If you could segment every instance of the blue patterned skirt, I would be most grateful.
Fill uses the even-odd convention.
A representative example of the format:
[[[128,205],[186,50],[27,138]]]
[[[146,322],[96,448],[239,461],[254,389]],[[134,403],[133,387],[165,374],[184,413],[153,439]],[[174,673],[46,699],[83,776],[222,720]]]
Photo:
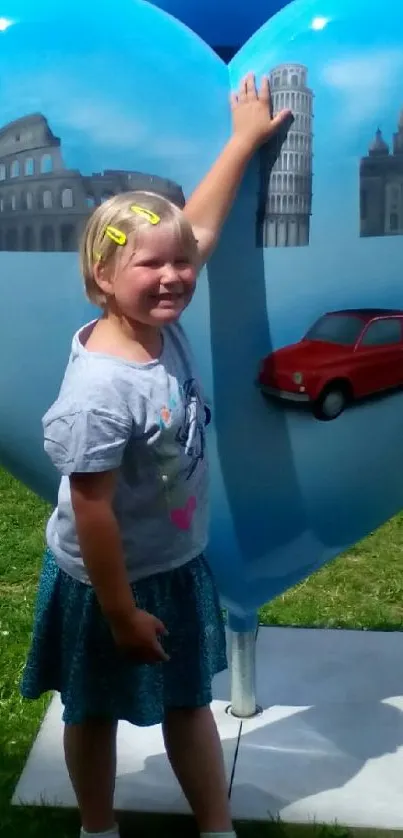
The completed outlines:
[[[39,586],[32,642],[22,680],[21,691],[24,698],[35,699],[47,691],[59,691],[64,708],[63,720],[68,724],[77,724],[89,718],[105,718],[113,720],[126,720],[136,725],[147,726],[162,722],[166,710],[172,708],[205,706],[212,701],[211,686],[214,675],[227,668],[224,622],[213,577],[205,559],[201,556],[179,568],[138,581],[133,588],[138,606],[159,618],[168,629],[169,637],[163,639],[163,645],[170,657],[170,661],[153,664],[137,664],[127,660],[116,647],[109,626],[102,613],[93,588],[72,578],[58,567],[51,552],[47,549]]]

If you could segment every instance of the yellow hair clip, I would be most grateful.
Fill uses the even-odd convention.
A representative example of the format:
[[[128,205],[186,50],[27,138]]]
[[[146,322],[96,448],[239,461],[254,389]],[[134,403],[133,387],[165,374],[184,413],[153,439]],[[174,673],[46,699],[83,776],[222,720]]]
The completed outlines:
[[[134,204],[130,208],[132,212],[149,221],[152,225],[156,225],[161,221],[160,216],[150,210]]]
[[[112,226],[108,226],[105,231],[105,234],[114,242],[118,245],[122,246],[126,244],[127,240],[126,234],[117,228]]]

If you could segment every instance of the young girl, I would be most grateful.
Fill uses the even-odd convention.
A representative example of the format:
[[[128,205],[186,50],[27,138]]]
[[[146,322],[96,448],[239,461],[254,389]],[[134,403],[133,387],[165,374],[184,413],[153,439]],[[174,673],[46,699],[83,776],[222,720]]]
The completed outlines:
[[[162,723],[167,755],[203,834],[233,834],[221,745],[210,708],[212,677],[226,667],[225,637],[218,596],[204,553],[208,540],[208,472],[204,431],[209,415],[194,371],[188,345],[178,320],[194,294],[197,272],[212,251],[247,164],[256,149],[276,132],[290,114],[283,112],[273,119],[267,79],[257,93],[254,77],[249,75],[232,98],[233,136],[182,212],[169,201],[147,191],[117,195],[96,209],[88,222],[81,248],[81,262],[88,298],[102,308],[103,316],[80,329],[73,338],[71,354],[59,396],[43,419],[46,452],[62,475],[57,506],[48,523],[45,561],[40,584],[32,645],[23,678],[22,695],[35,699],[47,690],[59,690],[64,707],[64,743],[66,763],[80,810],[83,835],[119,837],[113,811],[117,724],[121,718],[139,726]]]

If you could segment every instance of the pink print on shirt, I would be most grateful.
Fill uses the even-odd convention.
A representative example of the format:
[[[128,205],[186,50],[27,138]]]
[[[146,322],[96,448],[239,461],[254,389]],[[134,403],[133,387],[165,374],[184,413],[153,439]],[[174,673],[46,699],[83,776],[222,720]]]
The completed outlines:
[[[191,496],[184,507],[173,509],[170,514],[171,520],[173,524],[182,530],[189,530],[191,525],[194,513],[197,507],[196,497]]]

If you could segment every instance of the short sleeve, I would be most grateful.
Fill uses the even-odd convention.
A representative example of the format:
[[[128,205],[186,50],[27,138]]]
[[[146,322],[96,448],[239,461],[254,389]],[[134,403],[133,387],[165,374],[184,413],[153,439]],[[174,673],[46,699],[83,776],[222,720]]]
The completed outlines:
[[[127,417],[123,418],[105,410],[99,409],[63,410],[62,405],[52,407],[42,420],[44,435],[44,449],[61,475],[69,475],[75,473],[94,473],[116,469],[121,465],[123,454],[131,433],[131,423]]]

